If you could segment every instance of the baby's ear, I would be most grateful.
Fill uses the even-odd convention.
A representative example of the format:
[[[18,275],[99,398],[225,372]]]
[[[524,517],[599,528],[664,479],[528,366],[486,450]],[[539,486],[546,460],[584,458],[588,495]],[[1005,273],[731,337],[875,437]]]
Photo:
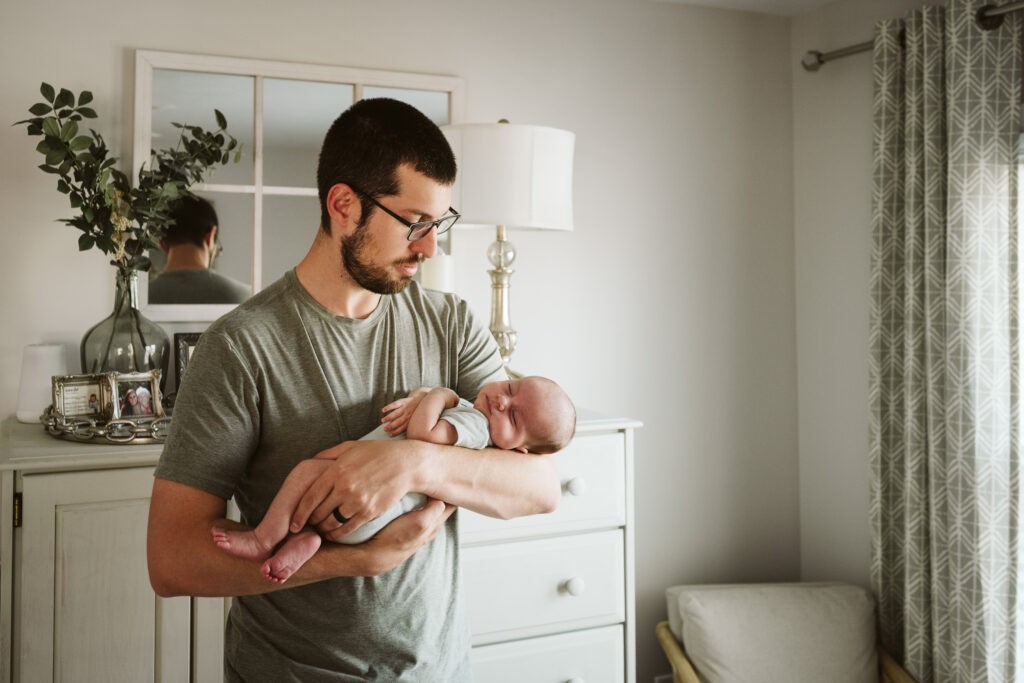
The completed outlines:
[[[520,446],[511,450],[525,454],[527,454],[529,450],[525,447]]]

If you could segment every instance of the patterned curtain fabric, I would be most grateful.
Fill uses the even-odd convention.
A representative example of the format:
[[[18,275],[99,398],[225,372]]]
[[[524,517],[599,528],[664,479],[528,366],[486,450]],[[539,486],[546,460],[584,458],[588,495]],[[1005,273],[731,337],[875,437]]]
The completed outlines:
[[[1017,171],[1020,122],[1021,38],[1019,14],[1006,15],[1000,29],[984,31],[976,23],[975,14],[985,1],[954,0],[878,24],[874,47],[874,146],[871,347],[870,353],[872,578],[879,602],[879,623],[883,645],[921,683],[1024,682],[1024,589],[1022,585],[1021,440],[1020,283],[1017,224]]]

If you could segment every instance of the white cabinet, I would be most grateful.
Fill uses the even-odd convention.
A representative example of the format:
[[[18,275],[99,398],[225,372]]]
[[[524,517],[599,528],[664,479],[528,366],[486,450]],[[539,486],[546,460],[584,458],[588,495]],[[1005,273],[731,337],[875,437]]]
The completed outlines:
[[[631,683],[635,682],[632,446],[635,421],[605,419],[583,413],[573,443],[554,457],[562,480],[563,500],[556,512],[504,521],[460,511],[460,537],[462,541],[462,577],[473,640],[472,664],[476,683],[503,683],[507,681],[602,683]]]
[[[146,530],[153,469],[162,447],[83,444],[59,441],[46,435],[41,427],[8,421],[3,424],[3,444],[0,466],[0,680],[4,682],[66,681],[108,683],[115,681],[167,683],[218,679],[223,666],[219,662],[220,634],[215,634],[210,646],[193,647],[193,626],[205,636],[219,616],[210,612],[210,601],[159,598],[150,588],[146,563]],[[210,678],[210,659],[215,660],[216,678]]]
[[[152,482],[152,467],[23,475],[21,489],[23,501],[14,593],[18,628],[14,631],[15,677],[22,681],[189,681],[189,602],[185,598],[164,600],[154,595],[148,580],[145,549],[148,503]]]

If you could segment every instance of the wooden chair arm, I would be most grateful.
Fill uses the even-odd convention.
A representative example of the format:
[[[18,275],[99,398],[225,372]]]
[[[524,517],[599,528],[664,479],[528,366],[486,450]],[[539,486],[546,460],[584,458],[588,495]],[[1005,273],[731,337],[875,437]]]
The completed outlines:
[[[916,683],[915,679],[911,676],[882,648],[878,647],[878,655],[881,683]]]
[[[672,667],[675,677],[675,683],[700,683],[698,676],[672,632],[667,621],[661,621],[656,626],[656,635]]]

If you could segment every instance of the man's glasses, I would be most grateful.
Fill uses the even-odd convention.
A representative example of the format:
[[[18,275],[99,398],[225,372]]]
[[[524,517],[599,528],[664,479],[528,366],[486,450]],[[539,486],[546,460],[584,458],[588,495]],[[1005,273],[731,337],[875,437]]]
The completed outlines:
[[[411,222],[384,206],[369,194],[350,183],[346,183],[357,193],[401,223],[409,229],[407,241],[415,241],[421,239],[429,233],[431,229],[436,229],[436,234],[440,235],[448,231],[457,221],[461,216],[454,208],[449,207],[447,215],[435,220]]]

